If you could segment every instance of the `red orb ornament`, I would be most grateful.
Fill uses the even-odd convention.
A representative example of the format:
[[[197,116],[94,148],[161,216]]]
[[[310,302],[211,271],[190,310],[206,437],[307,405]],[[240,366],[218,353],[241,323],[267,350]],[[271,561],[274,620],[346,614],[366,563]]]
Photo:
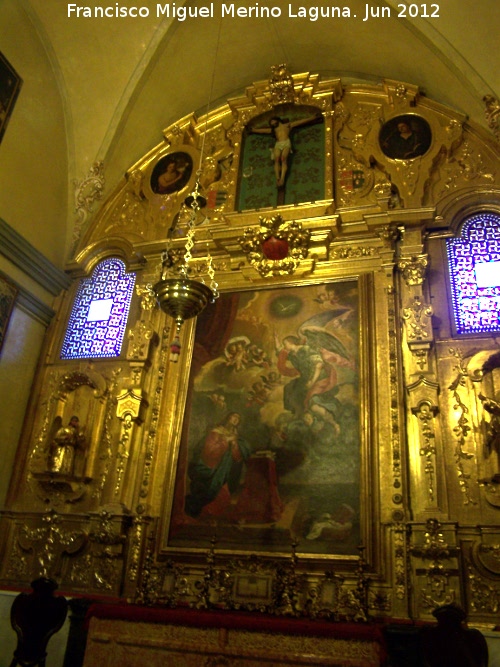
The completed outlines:
[[[266,259],[275,260],[281,260],[287,257],[289,250],[289,246],[288,242],[284,239],[279,239],[273,236],[270,236],[262,242],[261,247],[262,247],[262,251]]]

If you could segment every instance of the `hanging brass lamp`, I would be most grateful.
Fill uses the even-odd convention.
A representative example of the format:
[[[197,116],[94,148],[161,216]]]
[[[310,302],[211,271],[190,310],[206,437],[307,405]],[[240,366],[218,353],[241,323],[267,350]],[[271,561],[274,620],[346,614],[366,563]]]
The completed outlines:
[[[185,199],[184,206],[188,213],[187,232],[184,254],[181,262],[174,266],[168,247],[162,254],[161,279],[154,285],[153,289],[161,309],[175,320],[176,326],[176,335],[171,347],[171,361],[177,361],[181,349],[179,337],[182,325],[187,320],[197,316],[207,305],[218,297],[217,284],[214,278],[214,271],[211,256],[208,252],[207,272],[211,282],[209,286],[201,280],[195,280],[189,276],[189,265],[192,258],[192,251],[194,244],[195,227],[199,219],[200,210],[206,206],[206,200],[201,193],[198,179],[194,189]],[[171,272],[178,275],[171,276]]]

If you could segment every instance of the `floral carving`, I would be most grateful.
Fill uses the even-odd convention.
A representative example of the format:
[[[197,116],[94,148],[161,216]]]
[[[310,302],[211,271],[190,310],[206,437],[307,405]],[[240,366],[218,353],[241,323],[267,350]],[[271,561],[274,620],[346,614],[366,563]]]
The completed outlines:
[[[259,218],[260,225],[258,229],[247,228],[239,242],[251,265],[263,276],[293,274],[302,259],[307,257],[309,248],[310,232],[304,229],[299,221],[284,221],[280,214],[269,218]]]
[[[402,273],[404,279],[408,286],[409,287],[423,284],[425,277],[425,273],[428,263],[427,255],[419,255],[400,259],[398,263],[398,268]]]

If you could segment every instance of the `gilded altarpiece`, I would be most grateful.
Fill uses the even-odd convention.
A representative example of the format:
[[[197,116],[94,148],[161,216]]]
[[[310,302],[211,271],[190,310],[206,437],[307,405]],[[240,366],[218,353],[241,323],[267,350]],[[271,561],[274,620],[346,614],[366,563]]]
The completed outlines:
[[[309,74],[292,75],[284,67],[200,119],[189,114],[164,130],[162,142],[129,169],[88,227],[67,269],[75,282],[61,300],[47,339],[28,412],[6,510],[1,515],[2,584],[27,584],[38,574],[55,577],[66,592],[127,598],[140,604],[240,610],[354,622],[383,617],[430,619],[433,607],[449,602],[461,603],[474,621],[494,625],[500,597],[500,496],[496,402],[500,397],[499,337],[454,335],[444,242],[460,232],[461,219],[477,208],[500,211],[499,151],[493,137],[467,123],[466,118],[421,96],[416,86],[391,80],[379,86],[358,86]],[[119,257],[137,277],[122,353],[117,358],[61,360],[59,355],[78,284],[106,257]],[[183,253],[182,203],[194,185],[201,159],[200,183],[208,202],[196,226],[191,275],[206,279],[209,251],[221,297],[197,322],[187,321],[181,330],[179,359],[172,355],[173,324],[158,308],[150,288],[159,278],[162,252],[168,240],[172,258]],[[196,476],[196,456],[213,430],[219,441],[236,442],[235,430],[244,431],[239,463],[216,489],[207,490]],[[312,118],[303,143],[290,138],[295,157],[286,175],[276,172],[260,133],[275,116],[283,123]],[[72,472],[48,465],[57,417],[63,430],[76,414],[79,419]],[[320,390],[304,370],[309,363],[330,369]],[[277,202],[260,206],[252,179],[261,179]],[[232,486],[224,510],[213,505],[223,485]],[[303,161],[312,189],[297,181],[299,158]],[[323,151],[313,174],[307,150]]]

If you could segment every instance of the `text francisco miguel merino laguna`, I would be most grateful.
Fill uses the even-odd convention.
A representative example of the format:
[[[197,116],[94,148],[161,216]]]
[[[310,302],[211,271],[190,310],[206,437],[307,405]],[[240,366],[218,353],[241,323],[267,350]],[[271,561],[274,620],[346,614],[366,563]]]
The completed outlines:
[[[214,2],[201,6],[178,6],[174,3],[157,3],[155,9],[145,6],[124,6],[117,2],[113,5],[101,6],[78,5],[74,3],[67,3],[67,18],[146,18],[152,15],[184,21],[190,18],[211,18],[215,17]],[[356,18],[348,6],[325,6],[321,5],[306,7],[290,3],[284,8],[277,6],[261,6],[257,3],[246,6],[237,6],[233,3],[220,3],[220,18],[277,18],[284,16],[291,18],[304,18],[315,21],[321,18]],[[391,18],[391,8],[375,6],[366,4],[364,13],[363,22],[372,18]],[[429,15],[425,9],[425,17],[438,17],[439,5],[428,5],[435,12]]]

